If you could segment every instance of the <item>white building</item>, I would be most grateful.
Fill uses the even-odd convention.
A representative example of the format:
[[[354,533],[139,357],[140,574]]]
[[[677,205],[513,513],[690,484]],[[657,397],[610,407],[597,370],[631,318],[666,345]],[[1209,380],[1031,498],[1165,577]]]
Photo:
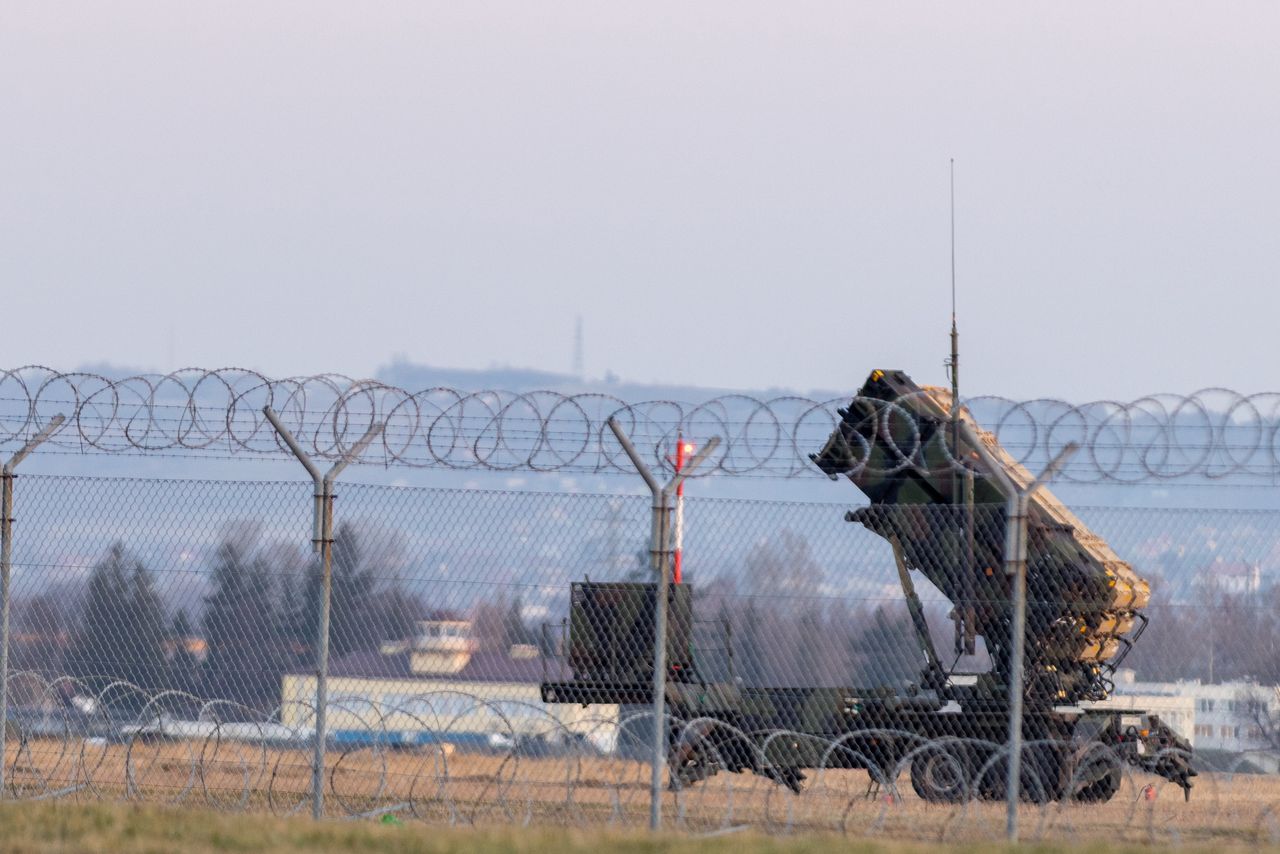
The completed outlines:
[[[1207,566],[1199,573],[1198,579],[1204,586],[1234,595],[1257,593],[1262,589],[1261,564],[1225,561],[1220,557]]]
[[[1104,705],[1115,703],[1119,707],[1145,708],[1158,714],[1198,750],[1210,750],[1239,755],[1272,773],[1280,773],[1280,746],[1268,742],[1258,722],[1258,715],[1280,720],[1280,686],[1264,686],[1256,683],[1239,681],[1205,685],[1198,680],[1170,682],[1138,682],[1132,669],[1120,669],[1116,675],[1114,695]],[[1178,701],[1185,706],[1176,718],[1172,717]],[[1161,710],[1162,706],[1169,708],[1170,718]]]
[[[478,651],[472,638],[470,621],[453,618],[421,621],[416,638],[385,644],[377,651],[353,653],[333,660],[329,668],[328,738],[338,743],[410,746],[443,743],[458,747],[507,747],[513,740],[532,739],[549,748],[565,745],[566,740],[579,740],[599,750],[612,751],[617,742],[619,706],[546,704],[541,700],[540,683],[545,679],[564,679],[559,662],[544,662],[536,647],[520,643],[500,651]],[[302,731],[311,731],[316,685],[314,672],[285,674],[282,686],[282,723]]]
[[[1105,701],[1082,703],[1083,707],[1109,709],[1119,711],[1138,711],[1155,714],[1178,734],[1194,745],[1194,736],[1196,717],[1195,698],[1175,694],[1151,692],[1133,693],[1121,693],[1117,684],[1117,691]]]

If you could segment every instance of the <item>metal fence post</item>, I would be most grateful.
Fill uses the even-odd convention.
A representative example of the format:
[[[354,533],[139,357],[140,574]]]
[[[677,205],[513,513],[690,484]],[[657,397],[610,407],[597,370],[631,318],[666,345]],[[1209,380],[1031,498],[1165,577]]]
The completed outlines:
[[[651,561],[656,577],[655,605],[653,699],[654,733],[650,786],[650,829],[656,831],[661,828],[661,790],[666,761],[665,689],[666,677],[666,647],[670,574],[670,512],[672,495],[692,472],[708,458],[721,441],[716,436],[664,486],[660,485],[616,420],[610,416],[607,423],[650,490],[653,499],[651,529]]]
[[[1072,441],[1056,455],[1039,475],[1024,489],[1011,491],[1008,496],[1006,512],[1005,573],[1012,578],[1013,621],[1012,619],[1009,700],[1009,756],[1007,768],[1006,809],[1006,830],[1009,841],[1017,843],[1019,834],[1018,821],[1022,741],[1024,677],[1023,671],[1025,654],[1027,593],[1026,578],[1028,547],[1028,514],[1031,495],[1052,478],[1079,447]]]
[[[316,644],[316,687],[312,779],[312,815],[316,820],[324,815],[324,770],[326,764],[328,676],[332,579],[332,559],[334,500],[333,483],[344,468],[358,458],[383,429],[381,424],[373,425],[353,447],[322,476],[318,468],[270,406],[263,408],[264,414],[282,440],[311,476],[315,487],[313,507],[313,549],[321,554],[321,587]]]
[[[61,426],[65,419],[62,414],[53,417],[45,427],[15,453],[0,469],[0,564],[0,800],[4,799],[8,782],[7,775],[7,717],[10,633],[12,540],[14,469],[28,454],[45,441]]]
[[[1006,830],[1009,841],[1018,841],[1018,811],[1022,742],[1026,605],[1026,516],[1028,505],[1027,496],[1020,491],[1009,496],[1006,509],[1005,572],[1012,580],[1012,592],[1013,616],[1011,628],[1010,684],[1008,689],[1009,711],[1009,726],[1006,792]]]

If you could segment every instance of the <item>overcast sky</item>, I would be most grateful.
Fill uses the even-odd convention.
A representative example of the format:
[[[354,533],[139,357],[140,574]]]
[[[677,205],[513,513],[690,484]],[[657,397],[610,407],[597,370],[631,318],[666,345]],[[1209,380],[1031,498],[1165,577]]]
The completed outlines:
[[[1247,391],[1280,389],[1280,3],[879,4],[823,3],[380,2],[58,3],[8,1],[0,15],[0,262],[3,284],[0,364],[68,367],[102,361],[153,368],[238,365],[276,373],[370,373],[396,355],[441,366],[570,368],[575,315],[584,317],[587,374],[750,388],[856,388],[871,367],[905,367],[923,381],[942,382],[949,319],[948,158],[957,159],[958,269],[965,391],[1095,399],[1223,385]]]

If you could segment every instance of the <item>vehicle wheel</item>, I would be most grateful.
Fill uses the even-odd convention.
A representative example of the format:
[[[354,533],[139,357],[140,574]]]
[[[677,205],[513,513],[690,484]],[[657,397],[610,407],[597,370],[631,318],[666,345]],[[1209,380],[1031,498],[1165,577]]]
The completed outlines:
[[[929,747],[917,754],[911,762],[910,776],[913,789],[920,798],[928,802],[939,803],[956,803],[965,800],[969,793],[969,774],[965,760],[957,751],[942,747]]]
[[[1024,753],[1020,769],[1019,800],[1026,803],[1041,804],[1060,799],[1066,788],[1060,759],[1055,751],[1041,749],[1026,749]],[[1006,757],[1001,757],[985,766],[985,772],[976,787],[982,799],[992,801],[1003,801],[1007,798],[1008,778],[1008,762]]]
[[[1061,750],[1053,745],[1044,744],[1031,747],[1024,752],[1020,781],[1020,794],[1022,800],[1032,803],[1042,804],[1063,799],[1067,788],[1066,773],[1067,769]]]
[[[1110,800],[1119,790],[1122,780],[1122,771],[1118,763],[1102,759],[1096,759],[1080,769],[1078,776],[1083,782],[1078,786],[1073,796],[1073,800],[1084,803],[1102,803]]]
[[[696,744],[686,743],[677,747],[668,758],[669,788],[674,792],[706,779],[717,773],[719,769],[718,764],[712,764],[704,747]]]

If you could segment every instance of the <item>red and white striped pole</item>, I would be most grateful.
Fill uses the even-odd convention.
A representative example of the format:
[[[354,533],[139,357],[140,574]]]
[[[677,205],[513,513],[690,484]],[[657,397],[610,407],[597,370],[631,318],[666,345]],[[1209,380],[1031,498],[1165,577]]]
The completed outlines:
[[[682,583],[683,510],[684,482],[682,480],[677,487],[676,493],[674,535],[673,564],[673,583],[678,584]],[[674,465],[675,473],[679,474],[684,466],[686,455],[692,453],[694,446],[684,442],[682,435],[678,434]]]

